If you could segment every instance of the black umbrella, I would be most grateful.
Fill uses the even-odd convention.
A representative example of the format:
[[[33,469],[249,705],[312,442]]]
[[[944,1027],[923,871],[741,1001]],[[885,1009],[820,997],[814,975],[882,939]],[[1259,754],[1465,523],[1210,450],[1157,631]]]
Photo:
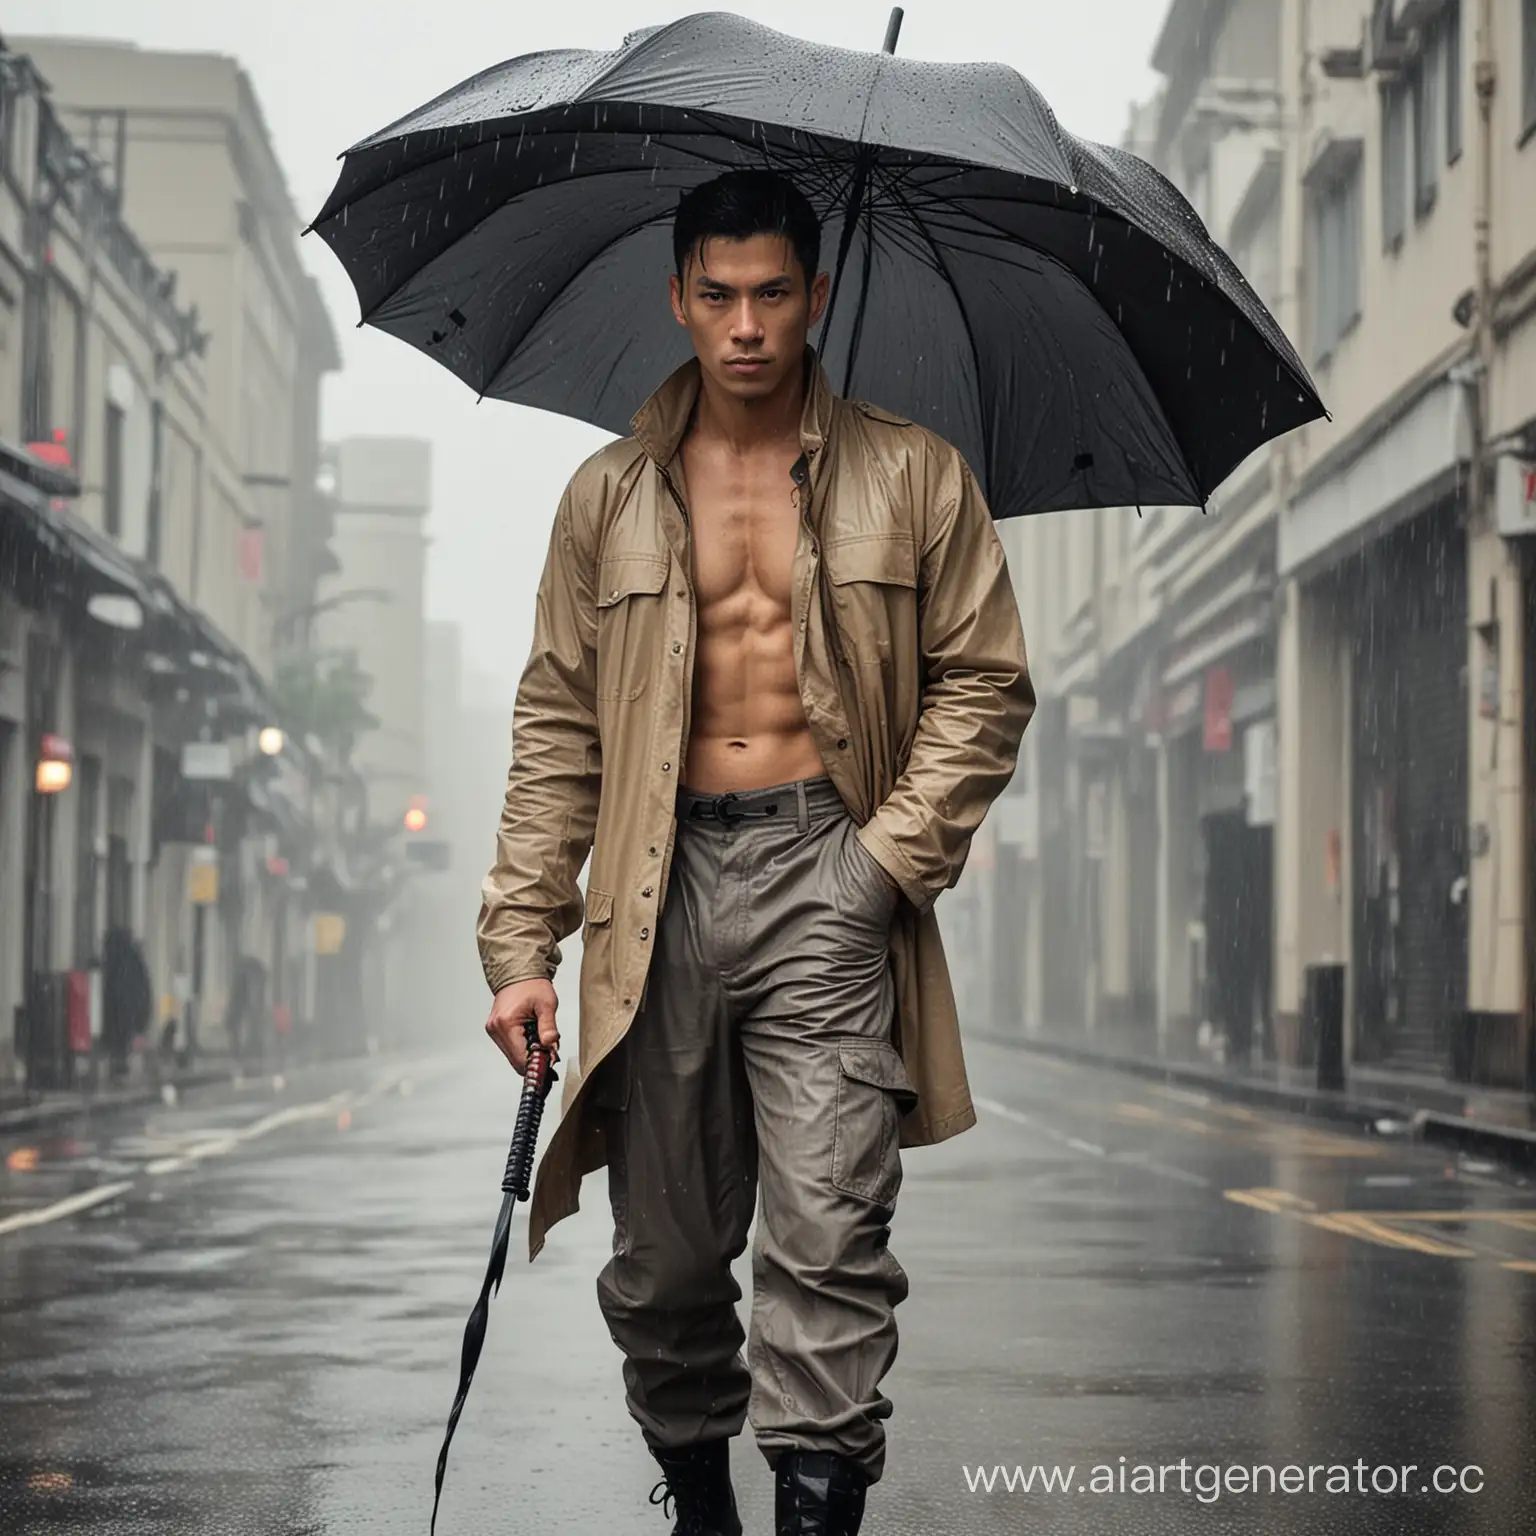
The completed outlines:
[[[835,293],[818,345],[836,386],[932,427],[967,455],[998,517],[1069,507],[1205,503],[1212,489],[1261,444],[1324,413],[1304,366],[1263,304],[1170,182],[1132,154],[1073,138],[1026,79],[1000,64],[936,64],[893,56],[899,11],[881,54],[804,43],[729,13],[700,14],[633,34],[612,52],[557,51],[520,57],[479,74],[346,152],[337,186],[313,226],[345,265],[368,323],[419,346],[480,393],[577,417],[622,434],[638,405],[688,349],[664,299],[672,219],[680,194],[729,168],[766,166],[793,177],[823,216]]]

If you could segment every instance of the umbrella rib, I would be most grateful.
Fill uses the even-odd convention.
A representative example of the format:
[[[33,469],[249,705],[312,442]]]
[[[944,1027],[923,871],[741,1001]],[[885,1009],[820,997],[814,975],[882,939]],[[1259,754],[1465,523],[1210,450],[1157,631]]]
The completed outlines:
[[[526,342],[528,336],[572,286],[593,264],[616,246],[650,226],[664,222],[655,215],[648,215],[645,219],[620,231],[601,245],[581,266],[576,268],[550,294],[547,300],[531,317],[528,324],[505,351],[496,366],[486,377],[485,384],[479,392],[483,400],[500,373],[507,367],[518,348]]]
[[[915,229],[928,245],[937,270],[953,294],[971,351],[979,389],[982,371],[979,345],[967,306],[940,247],[916,211],[912,209],[899,188],[893,188],[892,194],[897,204],[905,210]],[[985,411],[979,412],[988,483],[992,480],[993,464],[993,436],[991,424]]]
[[[1149,240],[1174,268],[1183,267],[1196,282],[1206,285],[1233,310],[1236,321],[1249,327],[1264,345],[1268,345],[1263,333],[1235,304],[1215,276],[1205,273],[1158,237],[1144,230],[1116,211],[1096,202],[1097,216],[1131,230]],[[1112,322],[1125,341],[1127,349],[1146,378],[1145,369],[1117,319],[1112,315],[1094,290],[1072,266],[1055,253],[1035,244],[1021,234],[1007,230],[989,219],[973,216],[972,223],[981,226],[981,231],[1008,246],[1022,246],[1072,276]],[[1172,441],[1177,445],[1182,465],[1192,485],[1202,494],[1202,507],[1208,500],[1200,479],[1189,462],[1188,454],[1162,407],[1161,395],[1146,380]],[[1000,195],[987,195],[975,200],[996,203],[1010,203],[1016,201]],[[1278,359],[1300,386],[1304,382],[1282,355]],[[949,222],[948,227],[952,233],[971,232],[958,222]],[[930,205],[941,212],[952,206],[939,198]],[[1041,206],[1032,199],[1018,199],[1029,206]]]
[[[359,326],[368,324],[382,307],[390,302],[411,282],[419,277],[445,256],[458,249],[490,220],[518,199],[553,185],[564,185],[611,176],[629,177],[633,169],[623,166],[614,166],[571,173],[554,183],[545,182],[503,198],[472,223],[448,245],[402,277],[360,314]],[[726,157],[708,155],[687,142],[677,142],[668,137],[658,141],[706,166],[717,168],[730,168],[735,162]],[[333,218],[391,189],[392,183],[370,189],[356,200],[338,207]],[[750,140],[722,132],[714,135],[745,148],[752,147]],[[427,160],[412,168],[414,173],[434,160]],[[571,130],[571,137],[579,138],[582,130]],[[498,141],[493,139],[484,142],[490,145]]]
[[[461,247],[499,213],[511,206],[519,199],[531,195],[552,185],[565,185],[612,176],[627,177],[633,173],[626,167],[605,167],[567,175],[556,183],[546,183],[525,189],[502,199],[471,224],[449,244],[405,275],[361,314],[358,325],[368,324],[382,307],[391,301],[410,283],[428,271],[434,264]],[[706,165],[721,165],[730,163],[698,156]],[[659,222],[659,216],[651,213],[644,222]],[[630,231],[635,232],[644,227],[643,223]]]

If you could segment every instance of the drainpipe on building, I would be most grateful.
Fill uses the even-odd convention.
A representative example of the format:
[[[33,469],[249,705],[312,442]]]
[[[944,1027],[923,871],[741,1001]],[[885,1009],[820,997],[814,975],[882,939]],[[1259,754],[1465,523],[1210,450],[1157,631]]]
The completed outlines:
[[[1493,337],[1493,289],[1491,240],[1494,148],[1493,107],[1497,82],[1493,32],[1493,0],[1479,0],[1474,78],[1479,117],[1474,222],[1476,307],[1474,316],[1473,341],[1476,375],[1470,394],[1472,415],[1469,503],[1469,523],[1476,533],[1481,531],[1489,513],[1487,444]]]

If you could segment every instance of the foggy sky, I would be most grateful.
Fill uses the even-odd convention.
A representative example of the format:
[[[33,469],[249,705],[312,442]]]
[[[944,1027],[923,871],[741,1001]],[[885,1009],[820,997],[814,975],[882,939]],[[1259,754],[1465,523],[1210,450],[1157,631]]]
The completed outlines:
[[[160,48],[227,53],[241,60],[253,81],[303,222],[317,212],[336,179],[336,156],[348,146],[469,75],[510,56],[553,47],[613,47],[630,30],[704,9],[733,9],[787,32],[842,46],[877,48],[883,38],[888,4],[783,0],[769,8],[680,0],[573,0],[558,6],[503,0],[59,0],[6,0],[0,24],[5,33],[95,36]],[[461,623],[471,695],[507,709],[531,634],[531,601],[555,503],[571,470],[607,436],[582,424],[493,400],[478,405],[467,387],[403,342],[355,325],[358,309],[350,284],[329,252],[312,235],[301,243],[302,258],[320,279],[342,342],[346,370],[329,382],[323,411],[327,435],[402,433],[432,438],[435,462],[428,612]],[[1118,141],[1132,100],[1147,96],[1156,82],[1146,62],[1167,5],[1157,0],[909,0],[899,51],[909,56],[948,60],[997,59],[1015,66],[1042,90],[1069,131],[1101,141]],[[655,302],[666,303],[666,273],[658,273]]]

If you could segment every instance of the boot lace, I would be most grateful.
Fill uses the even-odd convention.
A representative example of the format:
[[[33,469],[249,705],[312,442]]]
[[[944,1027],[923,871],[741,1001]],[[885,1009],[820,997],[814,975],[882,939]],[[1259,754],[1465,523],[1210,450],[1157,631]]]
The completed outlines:
[[[676,1497],[667,1479],[663,1477],[651,1490],[648,1501],[653,1506],[660,1505],[665,1517],[671,1518],[676,1510]],[[694,1511],[680,1516],[671,1536],[710,1536],[701,1516]]]

